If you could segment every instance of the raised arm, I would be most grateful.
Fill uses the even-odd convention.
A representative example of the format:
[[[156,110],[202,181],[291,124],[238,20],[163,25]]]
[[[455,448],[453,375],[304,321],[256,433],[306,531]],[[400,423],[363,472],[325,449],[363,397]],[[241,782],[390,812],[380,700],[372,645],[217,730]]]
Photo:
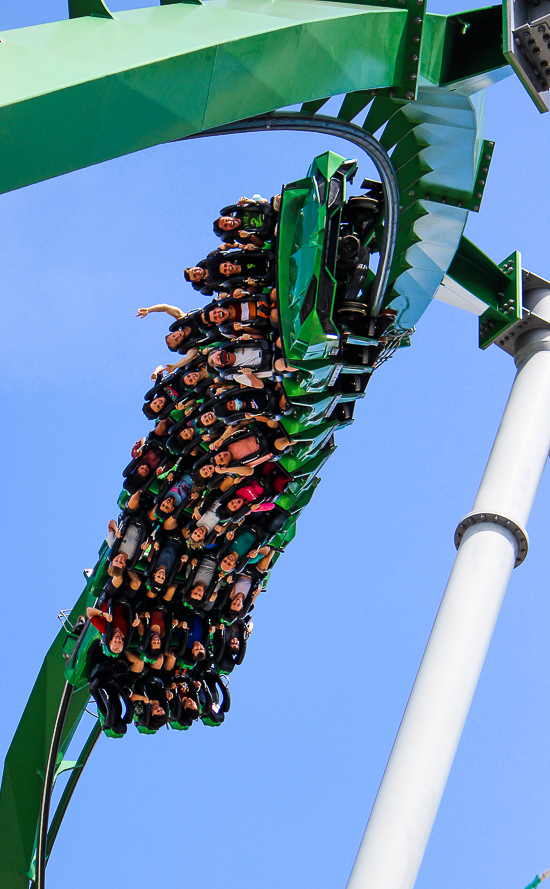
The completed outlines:
[[[177,363],[173,364],[167,364],[164,369],[169,373],[171,373],[178,368],[183,367],[193,360],[199,353],[199,350],[196,348],[191,348]]]
[[[145,318],[150,312],[164,312],[179,320],[183,318],[185,313],[180,308],[168,305],[169,304],[160,304],[145,308],[138,309],[138,312],[135,317]]]

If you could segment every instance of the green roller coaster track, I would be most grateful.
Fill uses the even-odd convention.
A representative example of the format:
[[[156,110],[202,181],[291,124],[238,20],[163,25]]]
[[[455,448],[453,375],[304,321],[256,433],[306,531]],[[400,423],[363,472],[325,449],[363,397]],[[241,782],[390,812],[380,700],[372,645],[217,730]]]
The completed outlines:
[[[441,286],[456,286],[480,299],[487,308],[480,320],[480,344],[485,348],[521,317],[520,260],[516,254],[497,266],[462,236],[469,212],[479,212],[494,145],[484,139],[483,89],[511,73],[503,49],[503,9],[499,5],[450,16],[427,13],[423,0],[375,0],[371,3],[288,0],[189,0],[161,2],[161,6],[111,14],[102,0],[69,0],[69,20],[0,33],[0,192],[9,191],[166,142],[257,129],[290,128],[323,131],[339,125],[345,138],[354,141],[352,128],[374,136],[390,155],[399,190],[399,211],[393,256],[379,306],[396,309],[395,333],[411,332]],[[60,705],[67,688],[66,663],[75,640],[62,629],[47,654],[7,756],[0,795],[0,883],[3,889],[24,889],[30,880],[37,883],[36,850],[46,861],[79,776],[100,732],[97,723],[77,760],[64,760],[88,699],[86,686],[69,693],[66,716],[53,761],[50,752]],[[44,786],[49,762],[49,791],[62,771],[71,773],[47,833]],[[70,621],[95,599],[95,589],[103,578],[101,572],[89,579],[71,614]],[[341,97],[339,112],[332,119],[321,113],[331,97]]]

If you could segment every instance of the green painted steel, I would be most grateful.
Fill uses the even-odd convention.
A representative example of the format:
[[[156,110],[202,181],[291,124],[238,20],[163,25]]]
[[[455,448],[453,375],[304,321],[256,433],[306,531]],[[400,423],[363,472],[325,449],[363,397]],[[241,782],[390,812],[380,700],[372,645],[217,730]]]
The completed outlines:
[[[468,207],[479,211],[484,184],[478,192],[482,162],[491,144],[484,141],[484,93],[468,96],[449,89],[426,86],[419,88],[417,101],[406,103],[395,99],[375,98],[363,126],[374,134],[378,134],[382,145],[388,150],[393,149],[391,159],[397,171],[402,205],[398,243],[384,305],[397,310],[396,328],[403,331],[412,329],[428,306],[448,269],[458,248],[468,216]]]
[[[4,889],[26,889],[32,875],[37,826],[43,787],[43,781],[52,733],[61,696],[66,682],[65,663],[67,633],[63,628],[56,637],[45,658],[6,757],[0,791],[0,886]],[[60,765],[77,728],[89,698],[87,687],[73,694],[63,734],[58,765]],[[104,572],[96,572],[93,581],[89,580],[72,611],[68,621],[73,622],[95,598],[95,589],[105,578]]]
[[[101,0],[71,0],[71,20],[0,32],[0,159],[3,172],[1,193],[219,125],[297,103],[309,103],[309,110],[317,110],[331,95],[348,94],[346,116],[372,89],[414,99],[420,77],[439,84],[464,78],[482,87],[505,73],[505,61],[499,50],[501,34],[487,32],[484,52],[468,45],[468,33],[478,33],[473,24],[462,41],[459,17],[423,15],[423,0],[405,0],[405,5],[375,0],[369,5],[283,0],[260,4],[255,0],[214,0],[164,4],[158,7],[120,12],[112,18]],[[472,62],[466,69],[456,61],[467,50]],[[428,36],[420,53],[423,22]],[[487,12],[482,10],[467,14],[472,20]]]
[[[518,252],[513,253],[498,265],[467,239],[463,237],[448,272],[449,277],[484,303],[488,308],[479,318],[479,347],[485,349],[521,318],[523,313],[522,298],[522,276],[521,257]]]
[[[0,33],[0,114],[2,191],[6,191],[248,116],[327,95],[333,95],[367,87],[376,88],[394,85],[402,35],[407,21],[407,11],[339,3],[280,0],[261,5],[255,0],[210,0],[206,5],[177,4],[118,13],[116,20],[91,16]]]
[[[357,168],[357,164],[347,164],[343,157],[330,151],[315,159],[305,178],[285,186],[282,195],[279,228],[279,244],[277,289],[280,312],[285,319],[284,330],[284,347],[287,361],[322,360],[328,358],[339,351],[340,335],[333,322],[333,310],[336,291],[336,241],[333,236],[334,247],[331,258],[322,246],[331,240],[328,228],[336,236],[339,229],[346,181]],[[332,194],[334,186],[338,191]]]

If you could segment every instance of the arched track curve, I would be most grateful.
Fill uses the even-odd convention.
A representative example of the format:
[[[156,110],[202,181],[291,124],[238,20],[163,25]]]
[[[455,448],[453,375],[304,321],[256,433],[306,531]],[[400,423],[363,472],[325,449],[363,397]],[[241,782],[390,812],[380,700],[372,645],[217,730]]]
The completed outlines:
[[[262,131],[275,131],[286,130],[308,132],[317,132],[342,138],[361,148],[375,164],[383,185],[385,201],[385,221],[378,268],[370,293],[369,305],[370,313],[375,317],[379,314],[387,287],[397,238],[399,223],[399,189],[397,175],[389,156],[377,139],[358,125],[324,115],[306,116],[299,112],[294,113],[274,112],[270,114],[246,119],[198,133],[179,141],[186,141],[204,137]]]

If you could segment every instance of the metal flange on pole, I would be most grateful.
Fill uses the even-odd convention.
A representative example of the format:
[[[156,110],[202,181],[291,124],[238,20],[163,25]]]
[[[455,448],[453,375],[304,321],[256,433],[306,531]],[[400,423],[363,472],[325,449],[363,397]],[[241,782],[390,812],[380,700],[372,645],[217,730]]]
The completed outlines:
[[[527,556],[528,542],[525,528],[550,449],[550,329],[541,326],[519,336],[515,348],[517,374],[472,511],[459,524],[455,538],[458,552],[367,827],[348,884],[348,889],[413,889],[439,805],[455,755],[512,570]],[[525,292],[524,304],[545,323],[550,322],[550,286]]]

